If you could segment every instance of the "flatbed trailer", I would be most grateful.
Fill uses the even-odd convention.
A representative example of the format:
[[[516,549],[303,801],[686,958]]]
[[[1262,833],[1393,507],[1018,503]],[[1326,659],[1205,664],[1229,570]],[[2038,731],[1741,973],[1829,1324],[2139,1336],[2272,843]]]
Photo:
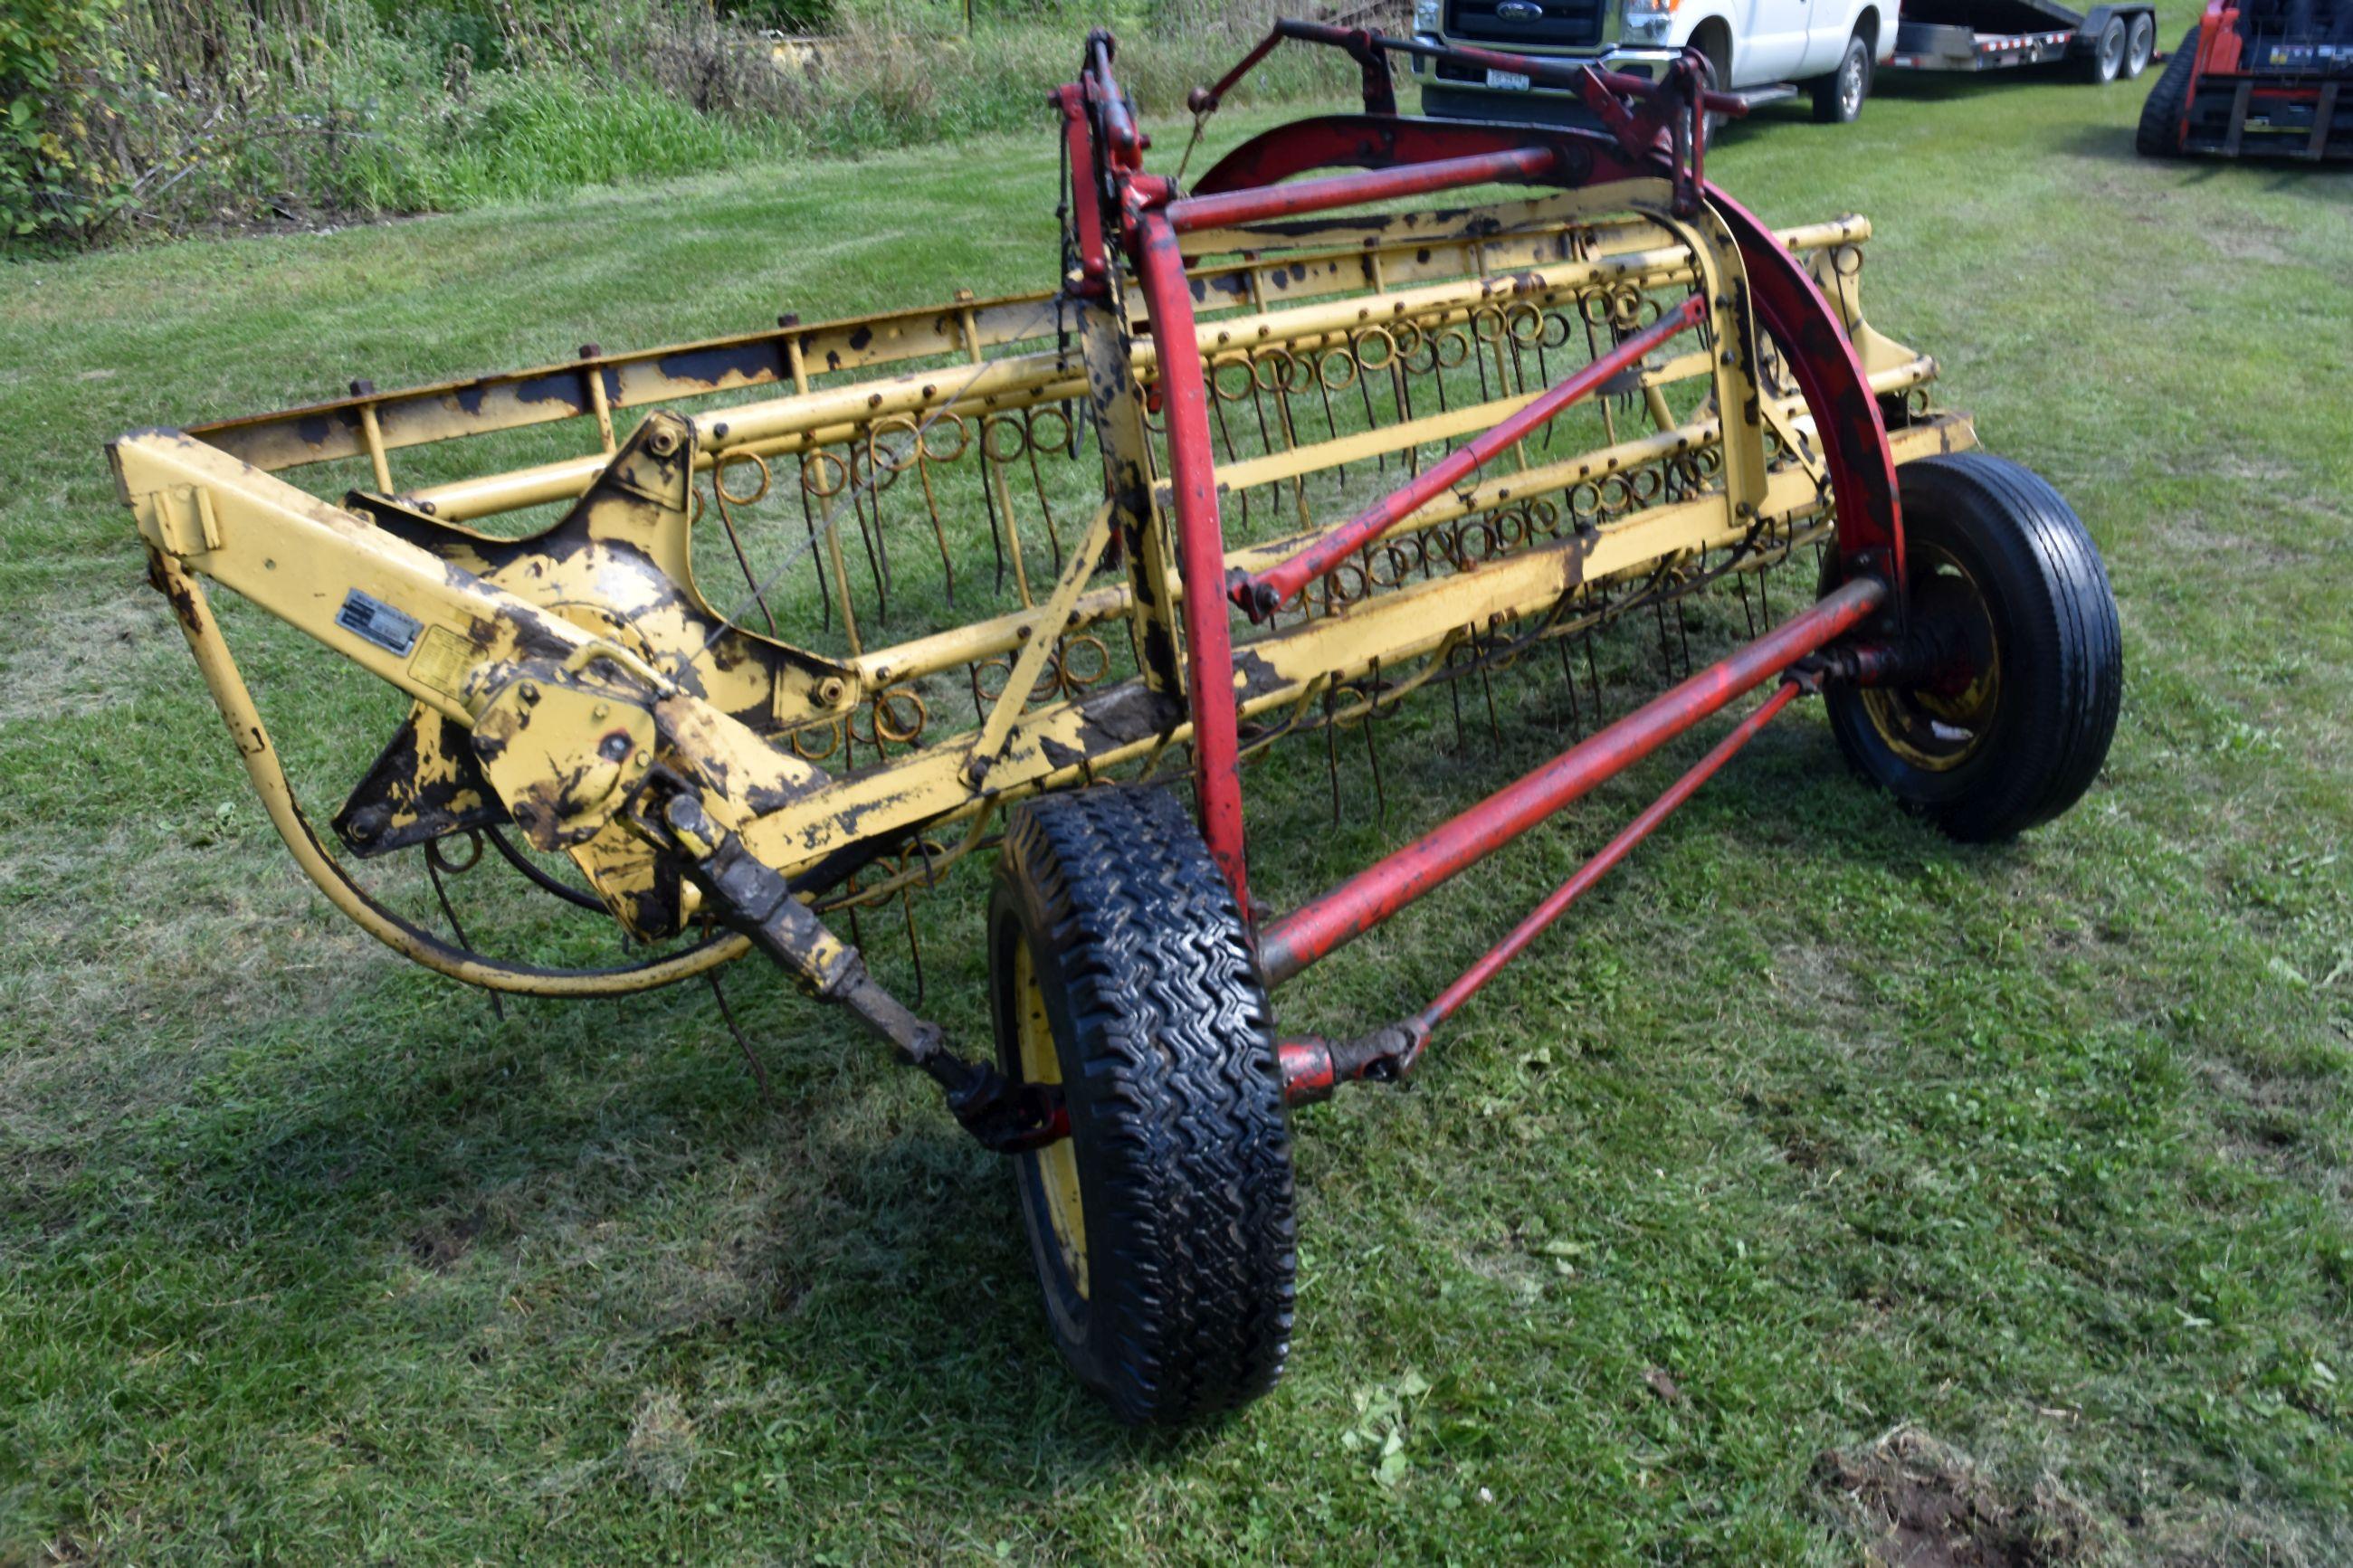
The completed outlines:
[[[1911,70],[1973,72],[2071,61],[2095,86],[2137,77],[2157,58],[2155,7],[2140,3],[2097,5],[2083,14],[2048,0],[1906,0],[1900,15],[1895,49],[1887,65]]]

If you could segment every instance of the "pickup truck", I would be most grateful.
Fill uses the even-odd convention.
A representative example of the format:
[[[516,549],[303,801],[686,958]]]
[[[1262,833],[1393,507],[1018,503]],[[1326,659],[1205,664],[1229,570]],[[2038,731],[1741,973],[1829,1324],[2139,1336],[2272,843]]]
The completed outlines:
[[[1895,47],[1898,0],[1413,0],[1413,32],[1424,40],[1586,62],[1631,75],[1652,77],[1686,46],[1696,46],[1710,60],[1717,85],[1756,104],[1794,97],[1801,85],[1810,90],[1816,120],[1841,124],[1858,118],[1877,65],[1888,59]],[[1533,86],[1516,74],[1417,58],[1424,112],[1439,118],[1584,124],[1584,107],[1572,92]]]

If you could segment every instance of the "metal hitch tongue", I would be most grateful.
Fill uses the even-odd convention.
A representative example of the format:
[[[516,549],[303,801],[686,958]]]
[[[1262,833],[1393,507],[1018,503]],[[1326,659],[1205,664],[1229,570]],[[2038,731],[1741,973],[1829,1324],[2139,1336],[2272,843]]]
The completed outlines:
[[[857,948],[840,941],[793,893],[787,879],[750,854],[739,837],[717,826],[681,780],[661,796],[658,816],[640,811],[634,819],[651,839],[680,856],[686,872],[723,922],[744,932],[811,997],[842,1006],[894,1047],[902,1063],[921,1068],[939,1085],[956,1121],[985,1145],[1006,1154],[1039,1148],[1068,1135],[1068,1119],[1059,1093],[1046,1086],[1017,1084],[990,1064],[965,1059],[948,1047],[939,1026],[914,1014],[872,977]]]

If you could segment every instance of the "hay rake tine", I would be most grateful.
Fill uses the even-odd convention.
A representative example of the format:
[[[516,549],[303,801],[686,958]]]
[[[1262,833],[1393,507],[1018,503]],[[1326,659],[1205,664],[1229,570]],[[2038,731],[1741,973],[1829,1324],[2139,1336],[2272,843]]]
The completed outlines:
[[[821,612],[820,629],[827,632],[831,631],[833,613],[833,585],[829,579],[832,574],[820,568],[815,574],[818,586]],[[813,552],[818,545],[817,519],[810,503],[810,493],[805,481],[799,487],[800,502],[808,550]]]
[[[870,493],[862,500],[853,492],[851,510],[869,563],[875,588],[875,620],[878,625],[887,625],[889,621],[889,593],[891,584],[887,543],[882,538],[879,495]],[[873,513],[870,522],[869,507]]]
[[[424,858],[429,883],[459,947],[469,947],[470,943],[443,881],[442,852],[440,840],[430,840],[424,847]],[[486,994],[495,1020],[503,1024],[506,1017],[502,997],[494,990]],[[480,852],[480,842],[477,838],[474,849],[474,859],[468,866],[479,861]]]
[[[714,970],[705,975],[716,1006],[755,1082],[761,1100],[772,1112],[779,1107],[767,1068],[743,1030],[725,994],[720,973]]]
[[[985,449],[979,458],[984,470],[978,486],[987,521],[994,564],[994,590],[1000,595],[1003,591],[1008,570],[1006,551],[995,493],[987,473],[989,460]]]

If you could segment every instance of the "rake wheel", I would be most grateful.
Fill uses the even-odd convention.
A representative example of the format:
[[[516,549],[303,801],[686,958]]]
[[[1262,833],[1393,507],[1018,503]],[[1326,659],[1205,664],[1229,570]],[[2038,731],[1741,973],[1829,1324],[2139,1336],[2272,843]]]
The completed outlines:
[[[1231,892],[1180,802],[1159,788],[1114,788],[1050,798],[1021,808],[1009,826],[988,921],[993,1007],[1000,1068],[1017,1082],[1060,1087],[1069,1116],[1069,1136],[1015,1158],[1016,1184],[1054,1342],[1076,1373],[1129,1422],[1181,1423],[1230,1409],[1264,1393],[1282,1373],[1293,1320],[1296,1258],[1292,1163],[1269,1006]]]
[[[2012,837],[2061,814],[2084,794],[2104,762],[2115,731],[2123,681],[2119,623],[2105,568],[2082,522],[2046,480],[2013,462],[1980,451],[1920,458],[1899,468],[1909,553],[1909,604],[1921,629],[1966,658],[1967,678],[1902,688],[1839,688],[1829,693],[1829,718],[1841,750],[1859,771],[1958,840],[1983,843]]]

